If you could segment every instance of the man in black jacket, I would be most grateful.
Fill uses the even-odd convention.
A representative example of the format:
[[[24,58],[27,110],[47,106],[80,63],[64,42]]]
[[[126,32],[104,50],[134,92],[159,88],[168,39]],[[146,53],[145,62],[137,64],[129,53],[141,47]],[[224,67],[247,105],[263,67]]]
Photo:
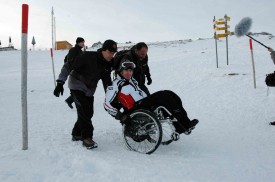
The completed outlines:
[[[134,70],[133,76],[136,81],[138,82],[138,86],[148,95],[150,95],[150,93],[148,89],[145,85],[145,75],[147,79],[147,85],[150,85],[152,82],[150,71],[148,64],[148,57],[147,53],[148,51],[148,47],[144,42],[140,42],[131,48],[131,49],[122,59],[122,60],[127,59],[135,63],[136,67]]]
[[[97,85],[98,81],[101,79],[106,93],[107,86],[111,85],[111,74],[113,63],[113,57],[117,49],[117,43],[112,40],[106,40],[103,45],[102,48],[96,51],[87,51],[82,55],[76,58],[76,60],[72,62],[69,61],[62,66],[61,72],[57,81],[57,85],[54,91],[54,95],[58,97],[60,94],[63,95],[63,86],[69,74],[70,74],[68,85],[69,88],[76,104],[78,117],[76,122],[72,131],[72,140],[75,141],[79,140],[83,140],[83,145],[90,149],[97,147],[97,143],[93,140],[93,131],[94,129],[92,124],[91,119],[93,115],[93,109],[94,95]]]
[[[81,37],[77,37],[75,47],[71,48],[66,56],[64,60],[64,65],[69,59],[71,63],[72,62],[77,58],[75,57],[77,57],[83,54],[82,48],[86,45],[83,44],[85,44],[85,40]],[[65,101],[72,110],[73,108],[73,106],[72,105],[74,101],[72,96],[69,96]]]

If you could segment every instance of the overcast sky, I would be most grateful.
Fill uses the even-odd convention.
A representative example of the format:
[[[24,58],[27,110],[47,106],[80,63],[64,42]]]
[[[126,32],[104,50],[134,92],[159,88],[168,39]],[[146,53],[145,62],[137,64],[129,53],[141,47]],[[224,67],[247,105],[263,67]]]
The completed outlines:
[[[121,43],[128,41],[137,42],[142,41],[147,42],[190,39],[205,38],[209,38],[213,36],[213,17],[219,18],[223,18],[225,14],[231,17],[229,24],[231,26],[230,30],[233,31],[236,24],[244,17],[250,16],[253,21],[251,32],[258,32],[266,31],[275,35],[275,0],[172,0],[137,0],[133,1],[129,0],[83,0],[79,1],[75,0],[0,0],[0,39],[3,47],[8,45],[9,37],[10,36],[15,47],[20,49],[21,45],[21,24],[22,4],[29,4],[29,24],[28,43],[30,48],[33,35],[36,41],[36,48],[46,49],[51,47],[51,9],[53,6],[56,20],[56,40],[66,40],[74,45],[76,37],[80,36],[85,39],[86,45],[90,46],[95,42],[111,39]]]

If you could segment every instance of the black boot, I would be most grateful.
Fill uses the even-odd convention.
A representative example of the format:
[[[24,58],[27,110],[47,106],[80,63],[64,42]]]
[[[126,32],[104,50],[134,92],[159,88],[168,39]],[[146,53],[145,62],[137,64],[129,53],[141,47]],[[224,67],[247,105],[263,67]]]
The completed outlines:
[[[186,124],[184,125],[179,122],[174,122],[173,125],[175,126],[176,130],[177,133],[181,134],[183,133],[187,135],[191,134],[192,131],[198,123],[199,121],[196,119],[194,119],[192,120]]]
[[[194,129],[196,125],[197,125],[199,121],[196,119],[194,119],[190,121],[189,124],[189,129]]]
[[[275,121],[271,122],[270,121],[270,125],[275,125]]]

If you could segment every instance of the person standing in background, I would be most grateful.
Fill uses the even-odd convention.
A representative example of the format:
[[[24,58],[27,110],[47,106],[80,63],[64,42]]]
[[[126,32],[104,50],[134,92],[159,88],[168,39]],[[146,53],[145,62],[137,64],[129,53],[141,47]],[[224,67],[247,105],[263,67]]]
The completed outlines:
[[[77,37],[75,46],[69,50],[69,51],[64,60],[64,64],[68,61],[72,62],[79,56],[83,54],[82,48],[84,48],[85,40],[81,37]],[[73,105],[74,100],[71,94],[65,101],[72,110],[73,108],[72,103]]]

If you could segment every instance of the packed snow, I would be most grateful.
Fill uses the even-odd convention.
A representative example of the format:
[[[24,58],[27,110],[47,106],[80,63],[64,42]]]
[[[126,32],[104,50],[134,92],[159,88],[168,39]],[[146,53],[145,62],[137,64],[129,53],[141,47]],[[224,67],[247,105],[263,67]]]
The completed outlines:
[[[0,181],[14,182],[19,181],[45,182],[60,181],[89,181],[112,182],[145,181],[156,182],[167,181],[230,182],[234,181],[249,182],[253,181],[270,182],[275,180],[274,166],[275,162],[275,142],[274,137],[275,127],[268,124],[275,119],[275,88],[268,88],[265,84],[265,75],[274,71],[275,67],[267,50],[253,41],[256,73],[256,89],[254,89],[251,56],[248,37],[237,38],[230,35],[229,40],[229,65],[226,64],[226,48],[225,39],[218,40],[218,48],[219,68],[216,67],[215,39],[173,41],[169,42],[157,42],[149,44],[149,62],[153,83],[148,87],[151,92],[167,89],[172,90],[180,96],[190,119],[198,118],[200,122],[190,136],[181,135],[181,139],[166,146],[161,145],[154,153],[150,155],[129,151],[124,145],[120,123],[109,115],[103,108],[104,90],[100,80],[95,96],[93,124],[95,128],[94,133],[94,139],[99,145],[98,149],[88,150],[83,147],[81,141],[75,142],[71,141],[71,130],[76,120],[76,110],[68,107],[64,101],[69,95],[69,90],[66,82],[64,95],[58,98],[53,95],[54,83],[50,53],[49,51],[28,51],[28,114],[29,144],[28,150],[22,150],[21,87],[21,51],[0,51],[0,88],[1,92],[0,103],[1,126],[0,133]],[[63,60],[68,51],[54,51],[55,72],[57,77],[63,64]],[[275,48],[275,39],[267,35],[259,35],[254,37],[269,46]]]

